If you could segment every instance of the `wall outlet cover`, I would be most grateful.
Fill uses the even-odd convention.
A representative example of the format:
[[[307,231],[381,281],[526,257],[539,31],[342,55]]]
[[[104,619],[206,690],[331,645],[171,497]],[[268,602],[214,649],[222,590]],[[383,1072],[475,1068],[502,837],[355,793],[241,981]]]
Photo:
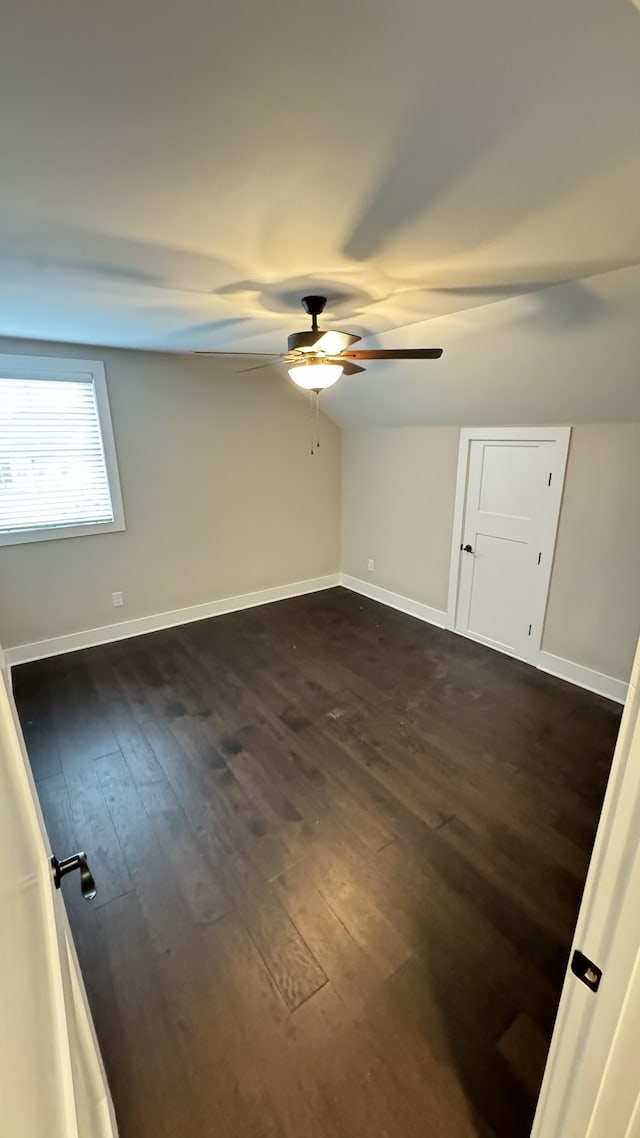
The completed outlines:
[[[373,558],[369,558],[367,564],[367,568],[369,572],[374,572],[374,560]]]
[[[122,591],[117,591],[112,593],[112,603],[113,607],[122,607],[124,604],[124,597]]]

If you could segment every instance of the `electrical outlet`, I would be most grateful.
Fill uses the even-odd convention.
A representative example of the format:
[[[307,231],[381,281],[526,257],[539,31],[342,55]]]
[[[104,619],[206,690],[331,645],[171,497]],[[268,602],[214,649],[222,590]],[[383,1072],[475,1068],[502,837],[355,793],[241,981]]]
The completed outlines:
[[[122,591],[117,591],[112,593],[112,603],[113,607],[120,607],[124,605],[124,597]]]
[[[367,564],[367,566],[368,572],[374,572],[374,560],[373,558],[369,558]]]

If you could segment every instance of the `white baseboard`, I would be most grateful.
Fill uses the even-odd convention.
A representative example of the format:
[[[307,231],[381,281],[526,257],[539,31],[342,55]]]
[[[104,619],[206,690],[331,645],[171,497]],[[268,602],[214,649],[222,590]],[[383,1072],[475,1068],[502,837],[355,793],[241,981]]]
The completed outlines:
[[[220,615],[342,585],[350,590],[440,628],[447,627],[447,614],[443,611],[344,573],[334,573],[319,577],[165,612],[5,649],[5,665],[9,668],[23,663],[78,650]],[[540,670],[621,703],[625,702],[628,684],[623,681],[541,650],[537,665]]]
[[[542,671],[567,681],[620,703],[625,703],[628,684],[623,681],[546,652],[541,651],[536,666]],[[388,590],[361,579],[342,573],[339,578],[343,587],[441,628],[447,628],[447,613]]]
[[[447,614],[443,611],[383,588],[361,579],[342,573],[340,577],[340,584],[345,588],[403,612],[440,628],[446,627]]]
[[[570,682],[615,701],[623,704],[626,699],[628,683],[544,651],[540,651],[537,667],[542,671]]]
[[[325,576],[260,590],[245,594],[120,622],[105,626],[5,649],[6,665],[10,667],[31,661],[74,651],[224,614],[338,586],[341,582],[339,572]]]

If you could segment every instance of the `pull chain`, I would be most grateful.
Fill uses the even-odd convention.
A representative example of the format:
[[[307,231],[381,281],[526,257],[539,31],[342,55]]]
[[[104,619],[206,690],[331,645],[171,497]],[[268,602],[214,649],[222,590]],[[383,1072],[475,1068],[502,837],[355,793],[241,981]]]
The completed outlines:
[[[312,457],[320,446],[319,429],[319,390],[310,390],[310,438],[311,442],[310,451]]]

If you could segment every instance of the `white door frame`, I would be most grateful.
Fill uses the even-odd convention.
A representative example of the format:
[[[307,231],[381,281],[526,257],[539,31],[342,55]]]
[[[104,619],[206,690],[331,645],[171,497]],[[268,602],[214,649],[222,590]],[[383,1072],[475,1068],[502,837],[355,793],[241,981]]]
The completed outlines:
[[[452,631],[457,631],[455,627],[458,600],[462,538],[465,517],[470,448],[472,442],[492,440],[504,442],[512,441],[553,442],[557,448],[554,454],[553,481],[550,488],[549,516],[554,520],[547,533],[548,554],[540,567],[539,586],[539,618],[533,626],[527,662],[537,664],[540,653],[557,532],[571,432],[571,426],[549,427],[533,427],[461,428],[460,435],[452,541],[446,627]]]

